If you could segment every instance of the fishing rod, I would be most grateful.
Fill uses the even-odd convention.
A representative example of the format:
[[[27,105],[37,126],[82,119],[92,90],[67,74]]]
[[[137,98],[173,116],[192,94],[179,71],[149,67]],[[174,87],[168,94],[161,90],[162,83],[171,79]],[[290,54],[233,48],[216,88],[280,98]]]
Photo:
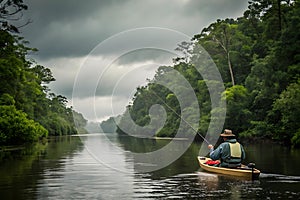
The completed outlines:
[[[189,126],[191,127],[193,131],[201,137],[207,144],[212,144],[203,136],[195,129],[194,128],[194,127],[183,118],[172,108],[166,103],[165,103],[163,99],[157,95],[154,91],[151,91],[159,100],[163,102],[163,104],[167,107],[175,114],[183,121]]]

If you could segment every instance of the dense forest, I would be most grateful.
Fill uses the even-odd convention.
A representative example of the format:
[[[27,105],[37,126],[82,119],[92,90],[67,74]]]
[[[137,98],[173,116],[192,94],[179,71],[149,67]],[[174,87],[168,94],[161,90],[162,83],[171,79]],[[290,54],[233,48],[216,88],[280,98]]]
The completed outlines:
[[[236,19],[220,19],[206,27],[189,41],[179,45],[178,49],[187,56],[174,58],[174,66],[163,66],[159,67],[154,78],[146,86],[138,87],[131,104],[127,108],[119,125],[126,126],[128,122],[126,117],[128,113],[137,125],[144,126],[150,123],[149,109],[153,105],[158,104],[163,105],[167,113],[166,122],[163,128],[153,134],[157,136],[166,136],[173,137],[180,123],[180,106],[175,94],[167,88],[155,83],[163,77],[169,70],[174,69],[181,73],[194,89],[200,109],[199,133],[205,135],[211,120],[212,112],[218,112],[211,109],[210,95],[204,78],[197,72],[193,61],[197,55],[197,45],[201,45],[209,54],[214,61],[222,77],[225,89],[220,95],[222,99],[226,101],[226,117],[224,127],[232,129],[239,138],[254,139],[270,139],[297,147],[300,146],[300,29],[300,0],[251,0],[243,16]],[[135,132],[134,127],[128,127],[127,131]],[[119,133],[125,132],[118,128]]]
[[[33,60],[29,58],[29,54],[37,49],[27,47],[28,43],[24,38],[20,37],[19,28],[27,23],[18,26],[12,23],[21,19],[22,15],[22,11],[28,9],[22,0],[9,1],[1,2],[0,17],[0,44],[1,48],[0,53],[0,145],[5,145],[22,144],[35,141],[43,137],[54,135],[64,135],[77,133],[79,127],[83,127],[86,121],[81,114],[76,112],[67,106],[67,98],[63,96],[52,93],[47,85],[51,82],[55,80],[49,68],[39,65]]]

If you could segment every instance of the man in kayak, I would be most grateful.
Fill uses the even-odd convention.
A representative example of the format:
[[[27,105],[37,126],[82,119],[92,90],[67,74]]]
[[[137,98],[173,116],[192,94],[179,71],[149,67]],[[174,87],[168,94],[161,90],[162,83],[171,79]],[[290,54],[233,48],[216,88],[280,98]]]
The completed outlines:
[[[224,142],[219,145],[217,149],[214,150],[214,146],[210,144],[208,147],[210,150],[210,158],[213,160],[219,160],[221,161],[220,166],[222,167],[226,167],[233,168],[241,166],[241,162],[245,159],[245,152],[243,146],[239,143],[237,141],[234,134],[233,134],[231,130],[225,129],[223,134],[219,135],[223,138]]]

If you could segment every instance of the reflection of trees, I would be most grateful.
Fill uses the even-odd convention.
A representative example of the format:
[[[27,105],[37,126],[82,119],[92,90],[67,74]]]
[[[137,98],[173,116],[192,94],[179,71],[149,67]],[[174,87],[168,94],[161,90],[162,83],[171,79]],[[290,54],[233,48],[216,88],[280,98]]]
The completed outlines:
[[[118,139],[119,141],[123,146],[126,151],[129,151],[137,153],[142,153],[154,151],[159,149],[168,144],[171,140],[158,140],[154,139],[140,138],[124,135],[118,134]]]
[[[193,143],[181,157],[168,166],[164,168],[157,171],[151,172],[151,175],[153,179],[157,179],[162,177],[166,177],[173,176],[178,174],[182,174],[194,172],[198,170],[199,169],[199,165],[197,160],[198,152],[199,154],[200,145],[196,143]],[[183,142],[185,141],[178,141],[178,143]]]
[[[292,149],[269,142],[266,141],[265,143],[253,144],[249,144],[245,146],[246,156],[245,164],[246,163],[252,162],[256,163],[256,167],[262,171],[260,172],[267,173],[288,175],[292,175],[298,176],[299,174],[300,163],[299,161],[300,151],[296,149]]]
[[[43,151],[47,148],[47,144],[36,143],[38,144],[31,145],[24,148],[0,152],[0,171],[1,183],[0,181],[1,196],[6,199],[19,199],[26,198],[27,195],[22,192],[25,188],[30,188],[34,191],[36,187],[36,183],[39,178],[39,173],[31,173],[32,169],[36,167],[35,161],[38,157],[42,155]]]
[[[66,156],[73,157],[73,154],[74,152],[83,150],[84,147],[81,142],[80,137],[77,137],[68,136],[64,137],[53,137],[49,142],[47,151],[45,155],[45,159],[56,160]]]
[[[168,166],[159,170],[150,173],[151,179],[159,179],[162,177],[167,177],[177,175],[177,174],[188,173],[196,171],[200,168],[197,159],[197,157],[200,147],[199,143],[193,143],[182,156]],[[118,139],[124,149],[131,152],[140,153],[151,152],[162,148],[172,140],[158,139],[149,139],[132,137],[130,136],[118,135]],[[176,141],[172,141],[177,143],[178,149],[182,146],[188,141],[181,140]],[[135,159],[134,157],[134,161],[137,162]],[[138,163],[134,163],[135,165]]]
[[[60,159],[67,157],[72,157],[74,153],[83,149],[83,146],[79,137],[73,137],[70,136],[66,137],[59,137],[51,138],[47,144],[38,143],[22,148],[9,151],[0,151],[0,188],[1,198],[6,199],[34,199],[37,192],[39,181],[44,178],[45,171],[50,170],[54,170],[56,171],[63,167],[64,163]]]

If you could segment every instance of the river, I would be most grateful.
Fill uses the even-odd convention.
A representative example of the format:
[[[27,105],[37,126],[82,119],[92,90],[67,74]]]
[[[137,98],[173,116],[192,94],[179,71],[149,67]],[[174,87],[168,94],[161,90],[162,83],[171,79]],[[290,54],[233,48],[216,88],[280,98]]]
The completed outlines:
[[[41,143],[12,150],[0,150],[0,189],[1,199],[199,199],[203,198],[208,199],[300,199],[300,150],[295,150],[270,143],[264,143],[245,145],[247,157],[246,162],[255,162],[257,167],[262,171],[259,179],[254,181],[208,173],[199,168],[197,157],[201,144],[193,143],[181,157],[166,167],[152,172],[140,172],[136,167],[143,167],[143,163],[138,163],[130,152],[147,152],[161,148],[168,144],[170,140],[139,139],[115,134],[89,134],[85,136],[73,136],[52,138],[46,143]],[[186,141],[177,140],[178,146]]]

